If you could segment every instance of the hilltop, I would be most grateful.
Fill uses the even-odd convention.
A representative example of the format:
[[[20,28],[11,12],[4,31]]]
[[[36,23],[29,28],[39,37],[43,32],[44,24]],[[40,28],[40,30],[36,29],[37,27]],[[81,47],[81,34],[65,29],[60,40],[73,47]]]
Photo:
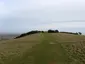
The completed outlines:
[[[8,40],[6,41],[1,41],[0,44],[0,53],[1,51],[0,55],[1,59],[0,57],[0,64],[85,64],[85,51],[84,53],[85,49],[85,36],[81,35],[68,34],[64,33],[35,33],[37,34],[28,35],[21,38]]]

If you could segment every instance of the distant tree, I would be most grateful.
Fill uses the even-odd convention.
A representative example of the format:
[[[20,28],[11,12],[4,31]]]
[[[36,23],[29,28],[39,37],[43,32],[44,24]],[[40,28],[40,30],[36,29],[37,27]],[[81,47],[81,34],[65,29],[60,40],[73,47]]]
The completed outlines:
[[[61,32],[59,33],[64,33],[69,34],[78,35],[77,31],[76,33],[70,32]]]
[[[77,31],[75,34],[74,32],[74,35],[78,35]]]
[[[48,33],[58,33],[60,31],[56,30],[50,30],[52,29],[48,30]]]
[[[77,33],[80,35],[82,35],[82,33],[80,32]]]
[[[15,39],[23,37],[29,35],[39,33],[43,32],[44,31],[39,31],[35,30],[37,31],[32,31],[25,33],[21,34],[21,35],[16,37]]]
[[[59,33],[59,31],[57,30],[54,31],[57,33]]]
[[[54,33],[56,31],[52,30],[48,30],[48,33]]]
[[[41,31],[41,33],[44,33],[44,31]]]
[[[26,36],[26,33],[25,33],[21,34],[21,35],[16,37],[15,39],[20,38]]]

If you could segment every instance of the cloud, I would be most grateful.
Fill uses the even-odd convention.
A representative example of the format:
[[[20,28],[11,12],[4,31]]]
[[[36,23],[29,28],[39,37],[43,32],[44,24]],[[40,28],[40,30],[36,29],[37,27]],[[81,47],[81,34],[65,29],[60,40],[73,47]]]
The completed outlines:
[[[45,29],[51,29],[64,28],[70,28],[68,29],[73,28],[85,28],[85,22],[77,22],[73,21],[75,22],[59,22],[47,24],[39,25],[41,26],[36,28],[42,29],[40,28]]]
[[[84,27],[85,21],[84,22],[85,18],[85,1],[83,0],[3,0],[1,1],[0,2],[0,30],[3,32],[19,32],[28,31],[28,29],[51,29],[49,28],[56,29],[56,28],[63,29],[71,29],[72,31],[72,28],[84,28],[85,26]]]
[[[84,31],[85,27],[85,22],[82,21],[82,22],[77,21],[79,22],[76,21],[73,21],[71,22],[61,22],[49,23],[50,24],[46,23],[48,24],[44,24],[34,27],[33,29],[45,30],[54,29],[56,30],[57,28],[59,31],[63,31],[74,32],[83,32],[81,33],[85,34],[85,29]]]

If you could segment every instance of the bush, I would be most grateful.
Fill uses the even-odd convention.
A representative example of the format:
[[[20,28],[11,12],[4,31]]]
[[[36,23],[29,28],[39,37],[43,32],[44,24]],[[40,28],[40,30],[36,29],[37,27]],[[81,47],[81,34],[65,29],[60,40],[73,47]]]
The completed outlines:
[[[39,31],[35,30],[37,31],[32,31],[25,33],[21,34],[21,35],[16,37],[15,39],[23,37],[29,35],[39,33],[44,33],[44,31]]]
[[[62,33],[71,34],[78,35],[77,31],[76,33],[70,32],[59,32]]]
[[[54,31],[57,33],[59,33],[59,31],[57,30]]]
[[[52,30],[48,30],[48,33],[54,33],[56,31]]]
[[[48,30],[48,33],[59,33],[59,31],[57,30]]]
[[[77,34],[82,35],[82,33],[80,32]]]

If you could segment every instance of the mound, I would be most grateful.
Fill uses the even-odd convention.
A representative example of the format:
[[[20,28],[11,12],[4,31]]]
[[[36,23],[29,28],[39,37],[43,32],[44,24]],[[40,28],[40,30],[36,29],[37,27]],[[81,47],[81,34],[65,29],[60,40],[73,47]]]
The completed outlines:
[[[35,34],[27,36],[21,37],[23,38],[16,39],[5,41],[0,42],[0,63],[3,64],[85,64],[85,36],[79,35],[66,34],[62,33],[38,33],[36,34]]]

